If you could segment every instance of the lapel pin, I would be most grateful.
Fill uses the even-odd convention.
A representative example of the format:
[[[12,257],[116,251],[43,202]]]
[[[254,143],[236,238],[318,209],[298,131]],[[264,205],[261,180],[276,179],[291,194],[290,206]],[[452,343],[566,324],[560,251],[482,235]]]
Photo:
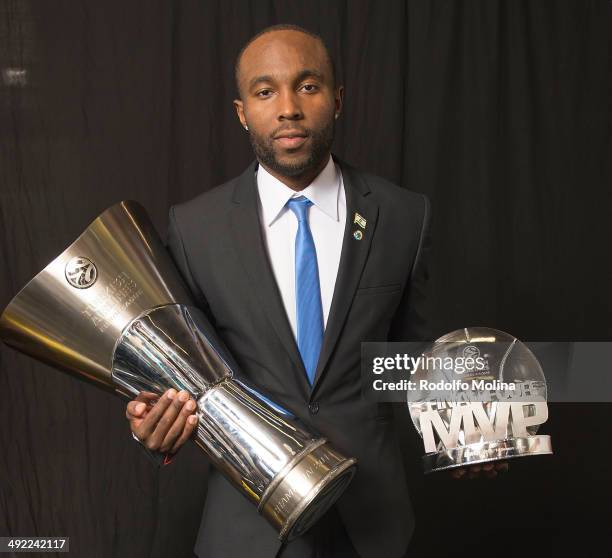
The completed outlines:
[[[355,232],[354,230],[353,236],[356,240],[360,240],[363,238],[363,234],[362,231],[358,230],[357,230]]]
[[[358,213],[355,213],[354,218],[354,222],[358,225],[363,229],[367,228],[366,227],[367,222],[365,218]]]

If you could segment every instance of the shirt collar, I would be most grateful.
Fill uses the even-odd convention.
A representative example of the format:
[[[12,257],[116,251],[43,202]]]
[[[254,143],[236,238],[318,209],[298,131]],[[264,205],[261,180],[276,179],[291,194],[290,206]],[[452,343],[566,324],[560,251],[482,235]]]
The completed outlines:
[[[269,173],[262,165],[258,165],[257,176],[257,185],[263,212],[263,220],[266,226],[271,226],[285,208],[287,202],[290,198],[302,196],[307,198],[333,220],[339,221],[338,202],[340,182],[339,172],[331,156],[327,164],[315,179],[303,190],[299,192],[294,191]]]

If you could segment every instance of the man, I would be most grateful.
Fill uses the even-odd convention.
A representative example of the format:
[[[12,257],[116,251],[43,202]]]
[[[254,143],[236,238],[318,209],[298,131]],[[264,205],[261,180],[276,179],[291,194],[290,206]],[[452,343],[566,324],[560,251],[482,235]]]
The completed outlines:
[[[339,450],[360,460],[358,472],[345,494],[307,534],[281,548],[275,533],[250,504],[215,471],[211,469],[207,499],[195,552],[200,556],[329,556],[398,557],[404,554],[415,525],[390,407],[365,401],[360,394],[360,342],[427,338],[422,307],[427,276],[425,262],[428,245],[429,203],[425,197],[359,171],[330,154],[335,122],[342,110],[343,88],[336,84],[332,60],[321,38],[293,25],[268,28],[249,41],[236,60],[236,78],[240,98],[234,102],[238,119],[248,133],[257,159],[241,176],[170,210],[169,249],[192,291],[241,369],[264,394],[294,412],[302,421],[330,439]],[[132,431],[149,449],[174,454],[195,429],[194,401],[171,390],[152,405],[154,395],[142,394],[127,406]]]

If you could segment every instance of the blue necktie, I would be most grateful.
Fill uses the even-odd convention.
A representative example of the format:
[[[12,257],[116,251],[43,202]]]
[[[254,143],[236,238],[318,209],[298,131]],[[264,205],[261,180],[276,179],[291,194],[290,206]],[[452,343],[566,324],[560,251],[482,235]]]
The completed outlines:
[[[295,272],[297,324],[297,343],[307,374],[310,385],[312,386],[322,345],[324,327],[319,278],[315,245],[308,222],[308,209],[312,202],[303,196],[288,200],[287,204],[298,220],[298,229],[295,241]]]

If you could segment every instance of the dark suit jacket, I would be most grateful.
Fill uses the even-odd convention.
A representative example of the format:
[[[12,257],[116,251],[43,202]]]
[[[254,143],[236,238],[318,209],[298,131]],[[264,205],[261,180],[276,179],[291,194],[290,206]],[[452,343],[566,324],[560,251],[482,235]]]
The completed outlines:
[[[358,473],[336,505],[351,541],[359,553],[366,558],[402,556],[413,532],[414,520],[390,406],[367,402],[361,395],[360,366],[360,342],[427,338],[421,313],[427,274],[424,263],[428,245],[429,202],[425,196],[400,188],[379,177],[364,173],[335,158],[342,171],[347,203],[347,219],[338,274],[314,385],[311,390],[285,311],[264,244],[259,217],[255,172],[258,164],[254,161],[242,175],[170,210],[169,249],[189,286],[244,375],[273,400],[292,411],[300,420],[332,441],[345,455],[358,457]],[[275,533],[251,504],[215,471],[211,471],[206,505],[195,550],[200,557],[274,556],[280,546]],[[361,240],[354,239],[353,232],[359,228],[353,221],[356,211],[368,221]]]

